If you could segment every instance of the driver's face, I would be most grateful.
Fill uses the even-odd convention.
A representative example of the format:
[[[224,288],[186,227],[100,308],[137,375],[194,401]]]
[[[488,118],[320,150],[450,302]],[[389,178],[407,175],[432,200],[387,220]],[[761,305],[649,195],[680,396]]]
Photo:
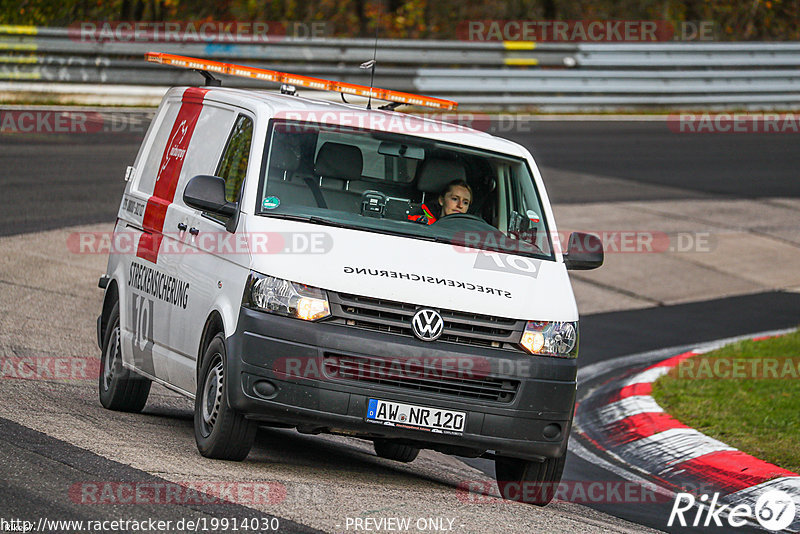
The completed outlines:
[[[439,202],[442,207],[442,213],[444,217],[455,213],[467,213],[471,200],[471,195],[468,189],[462,186],[454,186],[449,189],[448,192],[439,198]]]

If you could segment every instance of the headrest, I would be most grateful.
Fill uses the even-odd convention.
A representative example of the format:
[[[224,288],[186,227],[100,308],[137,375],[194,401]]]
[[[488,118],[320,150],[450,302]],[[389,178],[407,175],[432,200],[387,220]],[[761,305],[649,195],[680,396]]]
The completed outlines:
[[[363,167],[363,159],[361,151],[358,147],[334,142],[325,142],[321,147],[317,155],[315,165],[315,174],[322,177],[339,178],[349,180],[353,179],[360,180]]]
[[[424,160],[418,173],[417,189],[426,193],[442,193],[447,184],[455,180],[466,180],[466,175],[465,170],[462,165],[454,161],[433,158]]]
[[[291,142],[291,138],[285,134],[277,134],[273,137],[272,144],[272,148],[270,154],[270,168],[275,168],[288,171],[296,171],[300,165],[301,155],[300,147],[296,144]]]

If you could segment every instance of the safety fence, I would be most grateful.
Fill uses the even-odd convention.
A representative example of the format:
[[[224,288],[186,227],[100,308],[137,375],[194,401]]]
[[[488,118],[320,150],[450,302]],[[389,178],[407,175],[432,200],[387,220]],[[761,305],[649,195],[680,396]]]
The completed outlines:
[[[462,106],[488,109],[594,110],[671,108],[788,109],[800,108],[800,43],[562,43],[389,40],[374,41],[370,39],[284,38],[261,42],[239,37],[222,41],[193,39],[154,41],[146,39],[104,38],[93,33],[88,39],[76,28],[47,28],[0,25],[0,83],[6,91],[36,83],[96,86],[151,86],[196,85],[203,82],[197,74],[144,62],[145,51],[160,51],[297,73],[368,85],[370,72],[358,66],[377,54],[376,86],[458,100]],[[233,77],[224,79],[224,85],[236,87],[254,86],[257,82]]]

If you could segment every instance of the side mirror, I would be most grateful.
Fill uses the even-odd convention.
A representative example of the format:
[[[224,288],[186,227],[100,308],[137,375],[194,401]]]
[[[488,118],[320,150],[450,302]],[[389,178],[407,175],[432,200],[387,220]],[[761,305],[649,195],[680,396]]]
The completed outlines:
[[[604,254],[602,242],[596,235],[579,232],[574,232],[570,234],[566,255],[563,256],[567,270],[590,270],[600,267],[604,261]]]
[[[207,175],[199,175],[190,179],[186,186],[183,195],[183,200],[189,206],[204,211],[228,217],[236,215],[238,208],[238,204],[227,202],[225,194],[225,182],[223,178]]]

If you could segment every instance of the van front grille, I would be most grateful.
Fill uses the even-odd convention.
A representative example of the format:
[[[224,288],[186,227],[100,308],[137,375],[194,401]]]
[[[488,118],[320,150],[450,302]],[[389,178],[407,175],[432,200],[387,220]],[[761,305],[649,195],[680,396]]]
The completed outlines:
[[[323,361],[323,371],[328,378],[348,381],[365,382],[404,389],[464,398],[508,403],[512,402],[519,387],[519,381],[487,376],[489,370],[479,365],[469,370],[448,368],[442,365],[432,365],[412,359],[403,360],[399,359],[355,356],[326,352]]]
[[[343,293],[329,292],[332,315],[348,326],[413,337],[411,322],[414,315],[422,306],[376,298]],[[519,344],[526,321],[503,318],[451,310],[437,309],[444,321],[444,329],[442,335],[434,343],[443,342],[510,350],[522,352]]]

